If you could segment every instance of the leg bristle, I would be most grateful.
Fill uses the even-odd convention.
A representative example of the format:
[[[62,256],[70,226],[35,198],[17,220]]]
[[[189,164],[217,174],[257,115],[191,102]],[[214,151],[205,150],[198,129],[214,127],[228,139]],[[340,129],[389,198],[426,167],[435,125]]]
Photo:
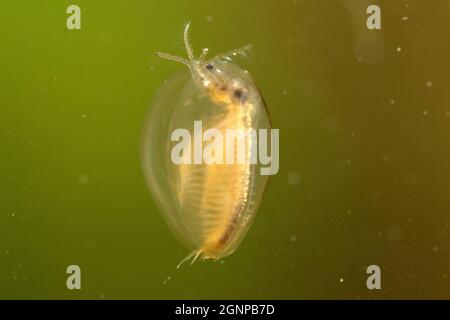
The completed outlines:
[[[193,257],[194,257],[194,260],[192,261],[195,261],[195,260],[201,252],[202,252],[200,248],[198,249],[197,249],[188,254],[177,266],[176,269],[179,269],[182,264],[189,260]],[[193,262],[191,263],[192,264]]]

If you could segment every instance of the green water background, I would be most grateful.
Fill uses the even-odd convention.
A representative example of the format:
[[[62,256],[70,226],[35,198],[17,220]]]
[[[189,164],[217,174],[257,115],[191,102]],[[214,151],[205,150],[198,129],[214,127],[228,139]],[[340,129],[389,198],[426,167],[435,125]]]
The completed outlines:
[[[0,298],[126,299],[203,298],[349,298],[353,299],[402,298],[450,298],[450,147],[450,95],[448,76],[450,69],[450,1],[437,0],[381,1],[350,0],[226,1],[16,1],[3,2],[0,11],[0,259]],[[156,50],[183,55],[182,30],[186,21],[192,20],[191,41],[197,53],[207,46],[213,55],[250,43],[254,46],[245,67],[252,73],[265,98],[275,128],[280,128],[280,172],[272,178],[254,225],[236,252],[222,261],[200,263],[182,268],[166,286],[162,283],[187,252],[171,234],[145,186],[140,164],[139,147],[144,118],[158,87],[182,66],[153,57]],[[365,28],[366,6],[377,2],[382,7],[382,30],[369,31]],[[382,291],[369,291],[366,287],[366,266],[378,264],[382,271]],[[82,271],[82,290],[69,291],[66,287],[66,266],[78,264]],[[72,3],[81,6],[82,30],[66,30],[66,7]]]

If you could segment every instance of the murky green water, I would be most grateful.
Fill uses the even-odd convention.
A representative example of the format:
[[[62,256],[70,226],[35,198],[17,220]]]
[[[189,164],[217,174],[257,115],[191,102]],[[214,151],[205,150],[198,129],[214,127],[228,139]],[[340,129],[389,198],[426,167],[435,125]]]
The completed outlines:
[[[0,100],[0,298],[384,298],[450,298],[450,149],[449,32],[450,1],[384,1],[382,5],[382,30],[365,29],[366,7],[378,1],[351,0],[225,1],[75,1],[81,7],[82,30],[66,29],[66,2],[56,1],[12,1],[1,4]],[[152,52],[159,50],[183,56],[182,29],[187,20],[192,20],[191,40],[196,51],[209,46],[213,55],[252,42],[253,50],[245,67],[254,75],[267,103],[274,127],[280,129],[280,172],[272,178],[261,208],[247,237],[233,255],[217,263],[209,261],[182,268],[166,286],[162,283],[187,252],[171,234],[144,184],[139,157],[140,135],[146,113],[158,87],[182,66],[155,58]],[[66,287],[66,266],[78,264],[82,271],[82,290],[70,292]],[[381,266],[382,290],[369,291],[366,287],[366,266],[373,264]]]

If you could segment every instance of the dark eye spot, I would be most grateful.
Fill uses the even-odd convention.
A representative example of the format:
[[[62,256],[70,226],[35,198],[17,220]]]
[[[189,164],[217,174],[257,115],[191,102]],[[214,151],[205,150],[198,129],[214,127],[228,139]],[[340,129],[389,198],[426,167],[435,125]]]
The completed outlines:
[[[234,96],[239,99],[241,99],[243,97],[243,93],[244,94],[242,89],[236,89],[234,92]]]
[[[214,69],[214,65],[211,63],[209,63],[205,65],[205,68],[209,70],[210,70]]]

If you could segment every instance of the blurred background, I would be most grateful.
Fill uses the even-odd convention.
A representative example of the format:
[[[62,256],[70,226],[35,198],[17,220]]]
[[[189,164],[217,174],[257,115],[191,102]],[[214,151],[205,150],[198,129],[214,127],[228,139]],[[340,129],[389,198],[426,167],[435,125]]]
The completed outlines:
[[[94,1],[19,0],[2,2],[0,43],[0,299],[54,299],[167,299],[171,298],[192,299],[311,299],[450,298],[450,95],[448,76],[450,72],[450,2],[444,0],[426,1],[307,0],[195,1],[167,0]],[[140,162],[140,135],[148,109],[159,86],[182,66],[156,58],[154,50],[185,56],[181,33],[187,20],[192,20],[191,42],[197,53],[206,46],[213,55],[250,43],[254,45],[249,59],[243,66],[252,73],[266,101],[274,127],[280,129],[280,172],[271,178],[263,203],[249,232],[236,252],[222,261],[198,263],[183,267],[165,286],[163,282],[188,251],[179,244],[166,225],[145,185]],[[66,288],[66,267],[72,264],[80,265],[82,289],[70,291]],[[382,30],[366,29],[367,7],[371,4],[381,5]],[[81,30],[66,29],[66,8],[73,3],[81,7]],[[373,264],[381,266],[381,290],[366,289],[366,267]]]

